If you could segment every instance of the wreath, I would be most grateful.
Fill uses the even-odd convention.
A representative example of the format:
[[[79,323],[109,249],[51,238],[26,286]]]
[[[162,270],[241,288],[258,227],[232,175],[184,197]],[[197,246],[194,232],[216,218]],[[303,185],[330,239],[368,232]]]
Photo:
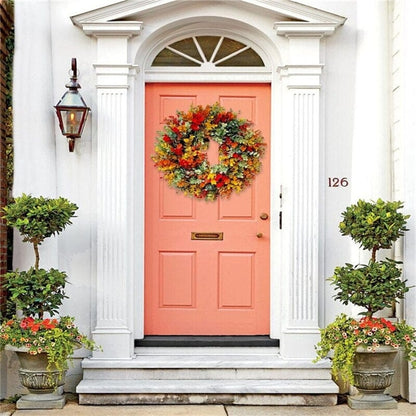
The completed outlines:
[[[168,184],[187,195],[212,201],[220,197],[229,197],[233,191],[240,192],[251,184],[255,176],[261,169],[261,158],[265,150],[265,143],[260,131],[252,129],[252,122],[240,118],[231,110],[227,111],[217,103],[213,105],[201,106],[191,106],[188,112],[177,111],[176,116],[171,116],[166,119],[163,131],[159,132],[156,140],[155,153],[152,157],[156,167],[161,171]],[[210,165],[206,153],[210,140],[216,141],[219,145],[219,164]]]

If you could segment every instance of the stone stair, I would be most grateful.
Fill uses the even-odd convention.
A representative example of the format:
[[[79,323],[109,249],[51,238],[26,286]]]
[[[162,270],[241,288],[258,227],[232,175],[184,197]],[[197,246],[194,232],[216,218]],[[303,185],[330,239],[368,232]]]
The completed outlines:
[[[137,348],[135,358],[131,360],[111,360],[85,359],[82,365],[84,373],[83,379],[77,388],[80,404],[140,404],[203,403],[277,405],[336,405],[338,388],[331,379],[328,361],[314,364],[306,360],[284,360],[279,355],[278,348],[207,348],[159,348]]]

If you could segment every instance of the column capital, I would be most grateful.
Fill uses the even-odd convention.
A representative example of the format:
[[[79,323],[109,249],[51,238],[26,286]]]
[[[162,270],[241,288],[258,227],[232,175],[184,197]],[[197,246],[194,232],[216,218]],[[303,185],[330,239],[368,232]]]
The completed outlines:
[[[288,88],[304,88],[302,89],[319,88],[321,87],[320,78],[323,70],[324,64],[292,64],[290,65],[284,65],[276,67],[279,74],[281,79],[286,79],[286,83]]]
[[[78,22],[72,21],[83,30],[86,35],[91,36],[97,37],[104,36],[121,36],[129,38],[140,34],[142,30],[143,26],[143,22],[135,21],[128,21],[106,22]]]
[[[342,23],[330,22],[321,23],[311,22],[293,22],[284,21],[280,22],[275,22],[274,27],[276,34],[288,37],[312,37],[319,38],[332,35],[335,31]]]
[[[139,71],[138,65],[126,63],[127,64],[102,63],[92,65],[95,69],[97,78],[97,88],[123,88],[128,89],[130,83],[129,78],[136,76]]]

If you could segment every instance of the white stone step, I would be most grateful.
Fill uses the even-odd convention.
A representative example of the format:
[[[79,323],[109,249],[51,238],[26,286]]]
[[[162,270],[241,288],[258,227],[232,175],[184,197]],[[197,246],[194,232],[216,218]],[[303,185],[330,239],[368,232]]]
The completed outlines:
[[[155,355],[146,354],[137,356],[131,360],[111,360],[89,359],[84,360],[82,364],[84,371],[84,379],[130,379],[134,380],[145,379],[211,379],[215,380],[222,379],[226,380],[251,379],[280,379],[284,380],[297,379],[303,379],[325,380],[330,378],[329,363],[324,361],[315,364],[310,360],[284,360],[277,354],[260,354],[256,355],[248,354],[236,354],[222,355],[218,354],[162,355]]]
[[[306,379],[323,380],[330,379],[330,373],[327,368],[302,368],[298,367],[290,368],[281,368],[253,367],[248,366],[242,367],[230,367],[224,366],[220,368],[211,368],[205,365],[198,367],[185,366],[178,367],[172,364],[170,369],[166,365],[154,366],[156,365],[149,366],[149,363],[141,368],[136,367],[130,368],[125,367],[119,368],[112,363],[111,367],[107,365],[99,366],[84,366],[84,379],[131,379],[135,380],[146,379],[214,379],[218,380],[222,379],[226,380],[253,379],[278,379],[285,380]]]
[[[309,360],[286,360],[281,358],[276,349],[249,349],[199,348],[195,349],[183,348],[166,349],[160,348],[150,349],[136,349],[136,355],[132,360],[84,359],[82,365],[84,373],[83,379],[77,388],[81,404],[164,403],[212,403],[257,404],[266,402],[270,404],[298,404],[331,405],[336,403],[337,386],[331,379],[329,361],[322,361],[316,364]]]
[[[338,393],[338,387],[330,380],[198,380],[116,380],[103,379],[99,380],[84,380],[77,386],[77,393],[100,394],[154,394],[158,393],[173,394],[190,394],[194,393],[215,394],[242,394],[246,393],[257,394],[334,394]]]
[[[135,349],[135,353],[137,356],[146,355],[215,355],[245,355],[243,356],[261,355],[278,356],[280,349],[277,347],[139,347]]]
[[[288,370],[286,369],[258,369],[254,368],[238,369],[196,369],[179,369],[114,369],[110,370],[106,369],[84,369],[83,376],[84,380],[104,379],[121,380],[127,379],[132,380],[177,380],[175,379],[188,380],[196,379],[205,380],[261,380],[265,379],[270,380],[306,380],[310,379],[317,380],[327,380],[331,378],[328,370],[314,371],[303,369]]]
[[[274,368],[279,369],[328,369],[330,366],[328,361],[322,361],[318,363],[312,363],[312,360],[287,360],[283,359],[277,354],[260,354],[256,355],[252,354],[190,354],[185,355],[163,354],[140,354],[129,360],[87,359],[83,361],[83,369],[94,368],[188,368],[265,368],[270,369]]]

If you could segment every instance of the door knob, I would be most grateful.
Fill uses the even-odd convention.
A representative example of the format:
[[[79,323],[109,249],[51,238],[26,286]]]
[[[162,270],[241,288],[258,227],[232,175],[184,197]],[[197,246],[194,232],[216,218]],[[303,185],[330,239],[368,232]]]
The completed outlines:
[[[260,219],[263,220],[267,220],[269,217],[270,216],[266,213],[264,212],[260,214]]]
[[[263,233],[260,232],[256,234],[257,239],[258,238],[262,238],[263,237]]]

